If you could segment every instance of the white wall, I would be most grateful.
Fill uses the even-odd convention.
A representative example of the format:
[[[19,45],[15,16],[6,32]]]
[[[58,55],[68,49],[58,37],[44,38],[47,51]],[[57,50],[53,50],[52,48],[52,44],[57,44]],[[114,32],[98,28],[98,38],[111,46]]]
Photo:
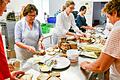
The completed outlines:
[[[42,7],[43,11],[47,13],[48,15],[49,13],[49,8],[50,10],[49,5],[51,4],[49,4],[51,0],[43,0],[43,4]]]
[[[39,19],[42,24],[44,21],[44,13],[45,11],[48,15],[49,13],[49,0],[33,0],[34,4],[37,8],[39,12],[37,17],[38,21]]]
[[[65,2],[67,0],[50,0],[49,5],[49,14],[50,16],[54,16],[54,13],[60,9],[61,9],[61,7]]]
[[[11,11],[16,11],[14,12],[19,13],[21,10],[23,8],[21,7],[30,3],[35,5],[37,8],[39,12],[37,18],[39,20],[42,22],[44,22],[44,12],[47,12],[49,15],[49,0],[19,0],[21,1],[15,0],[10,0],[12,1],[8,4],[7,8],[8,12]],[[6,15],[5,14],[5,16],[6,16]]]
[[[38,10],[38,14],[37,19],[41,21],[43,21],[42,15],[43,16],[42,12],[43,14],[42,5],[43,0],[34,0],[33,3],[36,7]]]
[[[15,13],[18,13],[21,11],[22,7],[23,6],[30,3],[33,3],[33,0],[19,0],[21,1],[15,0],[10,0],[10,2],[7,6],[7,12],[3,12],[5,13],[1,16],[0,17],[0,21],[5,21],[6,19],[6,15],[7,17],[8,12],[15,11]],[[17,14],[17,15],[18,15],[19,14]]]
[[[11,0],[11,2],[8,6],[9,11],[10,10],[13,10],[17,12],[19,12],[20,11],[22,6],[26,4],[31,3],[36,4],[34,5],[38,8],[39,12],[38,17],[37,18],[42,22],[44,22],[44,13],[45,11],[48,15],[53,16],[54,16],[54,13],[60,9],[63,4],[64,4],[66,0],[19,0],[21,1],[15,0]],[[93,2],[110,1],[108,0],[74,0],[74,1],[76,5],[75,6],[75,10],[79,10],[80,6],[85,5],[85,3],[90,3],[88,5],[88,9],[86,15],[85,14],[87,21],[87,23],[90,25],[92,25],[92,21],[93,7]]]
[[[19,0],[21,1],[15,0],[10,0],[12,1],[8,4],[7,8],[8,10],[12,10],[16,12],[19,12],[20,11],[22,6],[27,5],[25,4],[33,3],[33,0]]]

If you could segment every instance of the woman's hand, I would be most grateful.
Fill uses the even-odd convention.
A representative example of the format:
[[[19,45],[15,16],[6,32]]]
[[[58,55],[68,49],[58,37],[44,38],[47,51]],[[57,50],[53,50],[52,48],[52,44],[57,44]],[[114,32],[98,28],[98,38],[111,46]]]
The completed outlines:
[[[10,80],[23,80],[18,77],[20,75],[24,75],[26,73],[22,71],[14,71],[10,73],[12,74],[11,75]]]
[[[44,51],[45,49],[45,47],[43,43],[41,42],[43,41],[39,41],[38,46],[39,44],[39,50],[43,49]]]
[[[86,37],[86,34],[84,33],[76,33],[78,37]]]
[[[37,53],[35,54],[40,55],[45,55],[46,54],[45,50],[40,50],[35,52]]]
[[[79,36],[76,34],[72,35],[77,39],[79,39]]]
[[[35,53],[36,50],[35,49],[33,46],[27,46],[27,50],[33,53]]]
[[[91,62],[85,61],[80,64],[80,65],[83,69],[87,69],[87,68],[90,63]]]
[[[86,26],[86,29],[89,30],[95,30],[95,28],[91,26]]]
[[[87,30],[95,30],[95,28],[91,26],[83,26],[81,27]]]

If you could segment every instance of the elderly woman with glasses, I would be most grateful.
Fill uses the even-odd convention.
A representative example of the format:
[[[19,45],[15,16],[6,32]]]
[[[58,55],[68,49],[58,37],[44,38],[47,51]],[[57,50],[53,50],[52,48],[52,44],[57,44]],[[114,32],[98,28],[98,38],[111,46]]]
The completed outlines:
[[[103,7],[103,11],[106,15],[109,20],[113,25],[112,29],[109,35],[105,44],[105,47],[99,57],[95,62],[83,62],[80,64],[82,68],[95,72],[104,72],[110,68],[110,80],[120,80],[120,0],[113,0],[109,2],[108,2],[104,8]]]
[[[44,49],[44,47],[42,43],[43,39],[42,33],[41,30],[40,22],[36,19],[34,18],[36,17],[38,13],[38,9],[32,4],[28,4],[24,9],[23,12],[24,18],[23,18],[19,21],[16,23],[15,28],[15,47],[16,57],[19,59],[24,61],[29,58],[33,56],[34,53],[38,50]]]
[[[76,26],[74,17],[72,13],[73,9],[74,11],[75,3],[74,2],[69,0],[68,2],[67,0],[64,6],[64,11],[63,11],[57,15],[56,19],[56,23],[55,27],[53,31],[53,43],[56,44],[58,43],[58,41],[60,38],[61,37],[65,36],[66,34],[69,35],[73,35],[76,39],[77,37],[77,35],[75,33],[69,32],[69,30],[72,26],[72,29],[76,32],[81,33],[81,32],[77,26]]]

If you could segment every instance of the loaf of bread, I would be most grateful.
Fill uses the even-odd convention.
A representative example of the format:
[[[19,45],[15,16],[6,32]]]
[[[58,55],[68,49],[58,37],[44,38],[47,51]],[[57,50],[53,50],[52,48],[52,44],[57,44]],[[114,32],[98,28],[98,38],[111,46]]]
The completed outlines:
[[[79,41],[82,42],[90,42],[92,40],[90,38],[82,37],[80,37]]]
[[[77,43],[73,41],[69,41],[70,48],[73,49],[77,49]]]

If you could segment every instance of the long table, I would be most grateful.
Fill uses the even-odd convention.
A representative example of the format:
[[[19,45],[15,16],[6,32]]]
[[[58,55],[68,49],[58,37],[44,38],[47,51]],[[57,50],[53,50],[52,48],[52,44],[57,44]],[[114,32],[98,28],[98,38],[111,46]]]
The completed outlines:
[[[86,80],[86,76],[80,68],[80,65],[79,64],[83,61],[94,61],[95,59],[86,58],[80,57],[79,56],[79,60],[78,64],[74,65],[71,65],[67,68],[63,70],[56,70],[60,72],[60,79],[63,80]],[[33,70],[35,69],[31,69],[26,72],[32,74],[33,74],[33,79],[31,80],[36,80],[36,78],[39,74],[40,75],[41,72],[39,71]]]

